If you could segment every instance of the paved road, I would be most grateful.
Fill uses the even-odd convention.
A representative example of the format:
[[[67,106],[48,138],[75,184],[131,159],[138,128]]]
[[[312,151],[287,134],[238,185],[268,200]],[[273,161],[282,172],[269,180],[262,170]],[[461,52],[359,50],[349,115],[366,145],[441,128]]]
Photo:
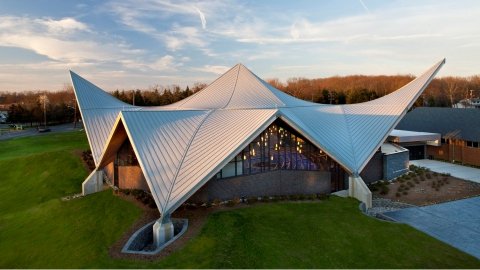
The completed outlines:
[[[36,128],[30,128],[23,130],[13,131],[3,134],[3,132],[0,136],[0,141],[2,140],[6,140],[16,138],[31,136],[45,135],[54,132],[63,132],[77,130],[83,129],[82,123],[77,123],[77,125],[76,129],[72,128],[74,127],[73,123],[67,123],[69,124],[65,124],[48,127],[52,130],[49,132],[43,133],[39,133]],[[6,129],[7,125],[5,125]]]
[[[424,159],[422,160],[414,160],[410,161],[410,164],[415,164],[413,165],[425,167],[435,172],[444,173],[449,173],[455,177],[480,183],[480,169],[464,166],[459,165],[440,161]]]
[[[398,221],[409,225],[455,247],[480,259],[480,196],[472,198],[422,207],[414,207],[391,212],[387,212],[383,214]]]

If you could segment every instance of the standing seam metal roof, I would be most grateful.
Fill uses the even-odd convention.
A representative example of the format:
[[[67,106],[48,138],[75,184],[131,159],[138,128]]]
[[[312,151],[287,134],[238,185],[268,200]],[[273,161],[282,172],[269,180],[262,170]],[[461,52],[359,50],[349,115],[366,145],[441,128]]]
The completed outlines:
[[[368,102],[349,105],[323,105],[300,100],[284,93],[263,81],[241,64],[235,66],[203,90],[181,101],[167,106],[153,107],[139,107],[126,104],[117,100],[89,82],[72,72],[71,77],[97,167],[101,164],[102,153],[106,152],[118,126],[123,125],[131,142],[153,196],[161,213],[171,213],[215,174],[277,118],[281,118],[338,162],[348,171],[353,174],[358,174],[381,145],[391,131],[445,62],[441,60],[423,74],[405,86],[394,92],[381,98]]]

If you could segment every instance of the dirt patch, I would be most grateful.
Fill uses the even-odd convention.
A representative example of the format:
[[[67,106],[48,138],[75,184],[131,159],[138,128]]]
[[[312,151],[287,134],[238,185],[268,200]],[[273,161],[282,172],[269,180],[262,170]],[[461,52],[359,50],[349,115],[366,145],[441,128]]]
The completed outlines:
[[[480,184],[447,175],[424,171],[425,172],[412,173],[398,179],[391,183],[385,185],[377,184],[377,188],[373,188],[372,192],[375,197],[391,199],[391,200],[420,206],[428,205],[471,197],[480,195]]]

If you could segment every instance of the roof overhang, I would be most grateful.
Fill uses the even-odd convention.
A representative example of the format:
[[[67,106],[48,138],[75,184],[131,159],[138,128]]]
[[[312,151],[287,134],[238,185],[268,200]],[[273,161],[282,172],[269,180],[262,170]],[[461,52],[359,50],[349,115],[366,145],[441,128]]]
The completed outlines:
[[[394,129],[388,137],[388,141],[401,144],[402,143],[420,142],[424,142],[429,145],[440,146],[441,134],[437,133],[419,132],[415,131],[401,130]]]

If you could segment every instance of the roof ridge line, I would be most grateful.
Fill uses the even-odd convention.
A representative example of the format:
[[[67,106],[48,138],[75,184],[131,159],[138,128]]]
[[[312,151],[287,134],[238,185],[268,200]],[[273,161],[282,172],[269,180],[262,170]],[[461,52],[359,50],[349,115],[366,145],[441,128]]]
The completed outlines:
[[[169,203],[172,192],[179,174],[181,168],[191,145],[198,132],[202,126],[209,117],[215,110],[210,110],[203,120],[202,121],[198,126],[189,141],[187,147],[186,147],[179,164],[179,166],[176,171],[173,180],[172,184],[168,193],[168,196],[165,202],[165,204],[162,210],[161,215],[162,213],[161,219],[163,219],[164,215],[164,211],[167,207]]]
[[[238,66],[237,76],[236,77],[235,82],[232,93],[228,101],[224,107],[221,108],[224,109],[230,104],[230,103],[232,99],[234,94],[235,94],[237,84],[240,71],[240,70],[243,65],[242,64],[238,64],[235,66]]]
[[[347,118],[347,116],[345,112],[344,105],[341,105],[339,106],[343,113],[342,114],[343,118],[344,118],[347,130],[348,137],[350,141],[350,147],[352,151],[353,156],[353,160],[356,167],[357,167],[357,161],[355,148],[353,146],[353,142],[352,137],[350,131],[350,127],[349,122]],[[357,173],[360,174],[360,172],[352,172],[353,174]]]

